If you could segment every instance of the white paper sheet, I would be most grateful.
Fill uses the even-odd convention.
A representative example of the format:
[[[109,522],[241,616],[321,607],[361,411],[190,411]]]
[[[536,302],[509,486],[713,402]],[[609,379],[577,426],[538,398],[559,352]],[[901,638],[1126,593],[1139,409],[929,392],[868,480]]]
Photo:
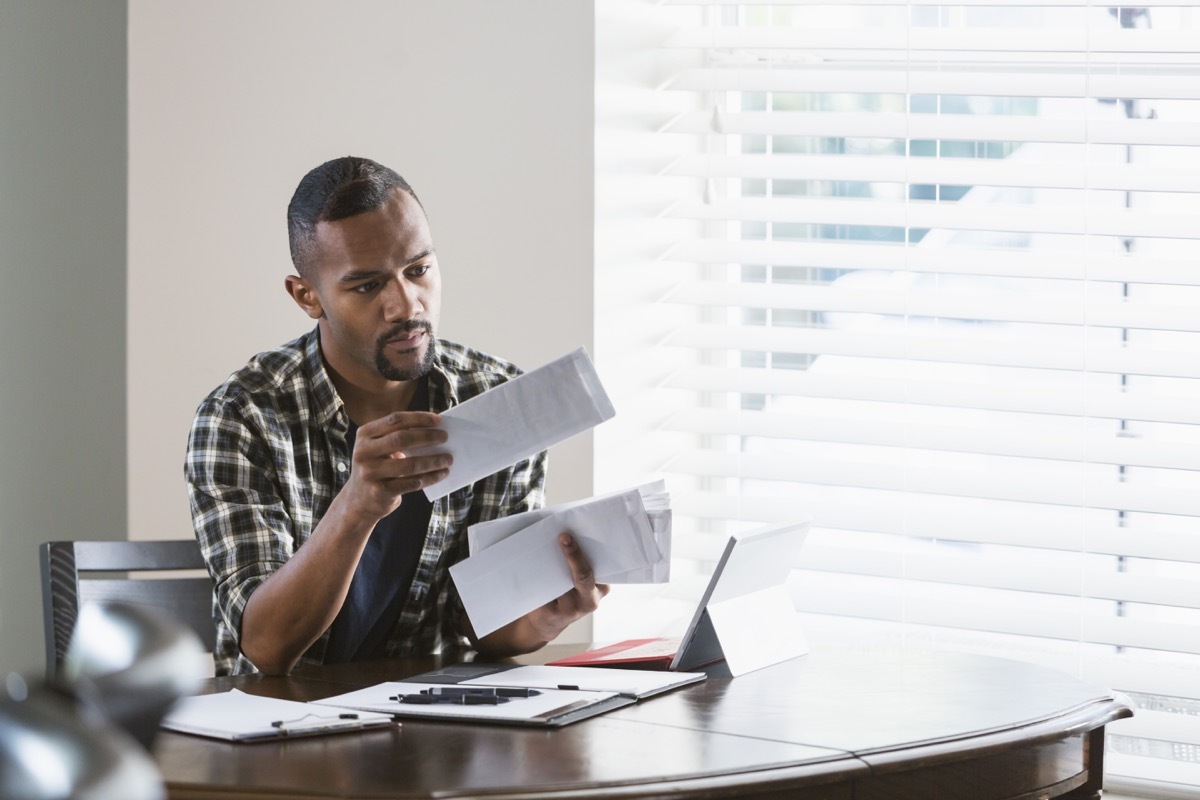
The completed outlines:
[[[449,435],[445,445],[412,451],[414,455],[435,452],[449,452],[454,458],[448,477],[424,489],[429,500],[435,500],[591,428],[616,414],[584,347],[454,406],[441,414],[442,427]]]
[[[662,481],[618,493],[534,511],[472,526],[468,532],[472,556],[449,569],[476,634],[481,637],[571,590],[574,581],[557,540],[560,533],[570,532],[591,564],[598,583],[665,582],[669,576],[670,538],[669,500]]]
[[[392,718],[388,714],[363,712],[344,719],[335,711],[319,711],[307,703],[253,695],[234,689],[229,691],[183,698],[168,712],[160,725],[166,729],[214,738],[236,741],[338,732],[390,724]]]

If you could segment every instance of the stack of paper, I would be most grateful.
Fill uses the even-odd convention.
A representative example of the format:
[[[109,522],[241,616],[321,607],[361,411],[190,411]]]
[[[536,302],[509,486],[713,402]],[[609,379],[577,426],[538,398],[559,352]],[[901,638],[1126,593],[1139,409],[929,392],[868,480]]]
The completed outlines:
[[[407,678],[403,681],[388,682],[311,702],[318,706],[332,706],[355,710],[361,713],[380,712],[401,716],[424,717],[542,726],[561,726],[704,680],[705,673],[669,673],[628,670],[470,663],[457,665]],[[412,702],[437,696],[445,698],[447,702]],[[471,695],[481,699],[474,702],[456,699]]]
[[[468,535],[471,557],[449,569],[476,634],[482,637],[571,590],[574,581],[557,539],[562,532],[570,532],[590,562],[598,583],[662,583],[669,579],[671,527],[671,509],[664,482],[659,481],[625,491],[515,515],[471,526]]]
[[[441,687],[409,680],[383,683],[313,702],[313,705],[357,710],[361,713],[384,712],[399,716],[428,717],[469,721],[545,726],[560,726],[630,704],[636,701],[618,693],[556,688],[529,692],[528,696],[505,698],[496,704],[440,702],[412,704],[401,699],[425,696]]]

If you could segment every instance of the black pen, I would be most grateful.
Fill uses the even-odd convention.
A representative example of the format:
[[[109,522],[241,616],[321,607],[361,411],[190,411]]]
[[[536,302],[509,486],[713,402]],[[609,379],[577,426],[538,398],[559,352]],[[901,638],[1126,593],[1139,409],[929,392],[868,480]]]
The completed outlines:
[[[472,705],[497,705],[508,702],[508,698],[498,696],[494,694],[471,694],[437,695],[422,693],[393,696],[389,698],[403,704],[420,704],[424,705],[443,704]]]
[[[485,696],[497,696],[497,689],[490,687],[469,687],[447,686],[438,686],[425,689],[421,689],[420,693],[424,695],[429,695],[437,697]]]
[[[494,696],[512,698],[525,698],[538,696],[542,693],[536,689],[521,687],[474,687],[440,686],[421,690],[421,694],[427,694],[435,696]]]

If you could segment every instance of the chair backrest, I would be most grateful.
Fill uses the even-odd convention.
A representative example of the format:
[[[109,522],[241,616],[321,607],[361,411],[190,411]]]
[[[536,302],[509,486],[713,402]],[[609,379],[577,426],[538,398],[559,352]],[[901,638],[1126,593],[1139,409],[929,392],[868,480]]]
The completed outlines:
[[[179,540],[119,541],[55,541],[41,544],[40,554],[46,651],[46,676],[53,681],[60,668],[76,623],[80,606],[89,601],[115,600],[165,611],[196,632],[205,648],[211,652],[215,646],[215,627],[212,614],[213,584],[206,571],[203,575],[138,577],[125,574],[148,571],[163,572],[205,570],[205,564],[195,539]]]

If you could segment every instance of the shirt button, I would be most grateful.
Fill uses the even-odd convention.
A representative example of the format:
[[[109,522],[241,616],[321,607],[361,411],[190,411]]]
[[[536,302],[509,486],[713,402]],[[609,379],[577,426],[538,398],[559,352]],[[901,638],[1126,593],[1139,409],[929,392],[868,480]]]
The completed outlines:
[[[336,466],[337,471],[344,474],[347,470],[347,465],[343,462],[338,462]]]

